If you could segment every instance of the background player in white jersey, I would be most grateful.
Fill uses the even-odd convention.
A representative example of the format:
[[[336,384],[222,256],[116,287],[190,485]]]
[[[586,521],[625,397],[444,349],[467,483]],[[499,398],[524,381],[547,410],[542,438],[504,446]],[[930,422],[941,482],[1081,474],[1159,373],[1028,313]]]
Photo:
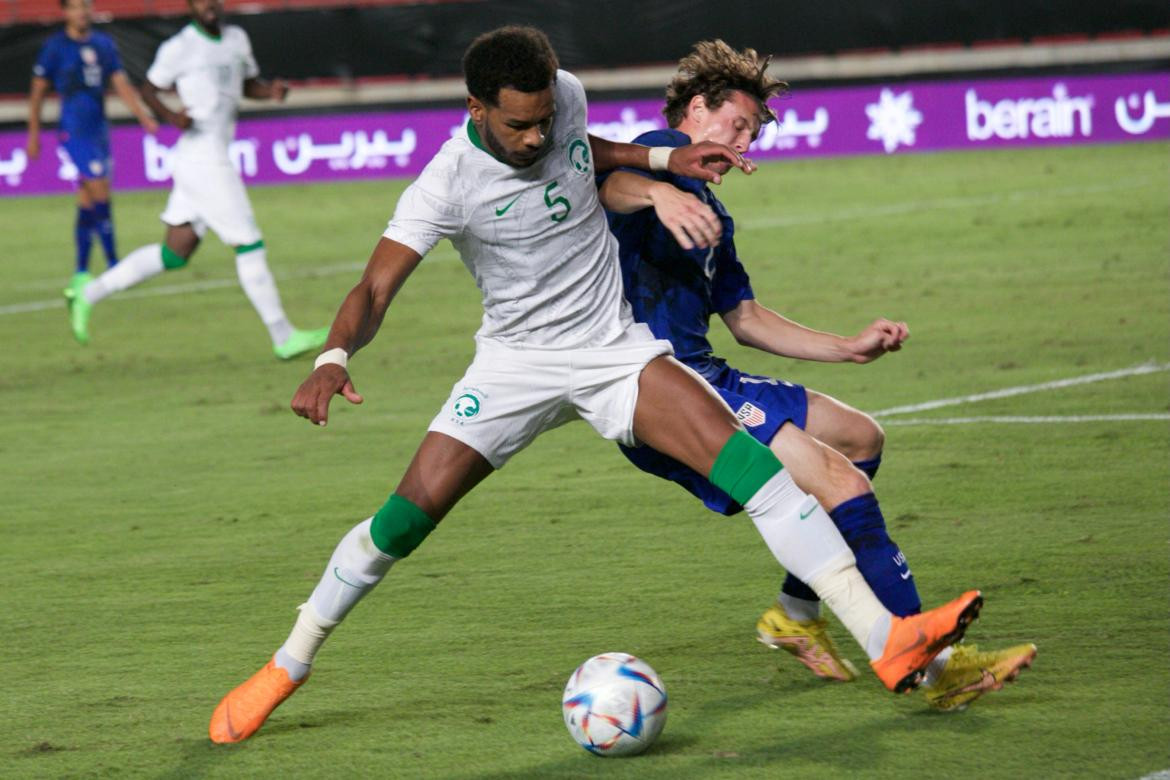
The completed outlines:
[[[812,330],[769,310],[757,300],[735,244],[735,220],[704,181],[667,172],[602,174],[599,179],[622,175],[621,188],[646,200],[657,187],[679,188],[715,210],[724,228],[713,249],[682,244],[649,208],[609,213],[610,226],[618,240],[626,295],[636,319],[673,345],[676,357],[710,383],[758,441],[769,445],[784,425],[797,426],[836,451],[830,456],[842,485],[852,485],[839,504],[825,506],[855,556],[859,570],[884,606],[896,615],[914,614],[922,606],[906,556],[890,537],[870,480],[876,475],[885,435],[871,417],[830,397],[780,379],[741,372],[713,353],[707,334],[711,315],[718,314],[739,343],[776,355],[817,361],[867,363],[901,347],[908,334],[905,323],[878,319],[851,339]],[[700,42],[681,62],[668,88],[664,112],[669,128],[642,133],[634,142],[654,146],[680,146],[707,139],[723,143],[745,154],[765,123],[776,120],[767,102],[787,87],[767,74],[768,61],[749,48],[741,52],[720,40]],[[820,615],[816,593],[790,574],[774,604],[756,625],[761,642],[788,650],[820,677],[852,680],[853,666],[840,657]],[[933,707],[952,711],[1012,679],[1037,655],[1035,645],[1025,644],[993,652],[979,652],[974,645],[944,649],[928,668],[923,692]],[[622,448],[623,454],[641,469],[680,484],[716,512],[734,516],[742,507],[696,471],[648,447]],[[609,180],[601,184],[602,199],[607,199]],[[792,273],[790,290],[799,284],[799,273]]]
[[[425,254],[443,237],[452,240],[483,294],[484,312],[475,358],[430,426],[401,482],[382,508],[343,537],[286,642],[263,668],[223,698],[213,713],[208,732],[214,742],[246,740],[307,677],[315,654],[330,632],[395,563],[415,549],[462,496],[547,429],[582,418],[607,438],[630,444],[641,440],[695,468],[741,501],[780,564],[809,582],[866,650],[876,674],[891,691],[912,689],[935,654],[960,637],[983,603],[979,591],[970,591],[944,607],[903,620],[885,611],[859,574],[848,548],[816,499],[797,488],[799,482],[816,494],[834,491],[816,443],[796,428],[785,437],[785,469],[770,449],[751,438],[710,388],[670,356],[670,346],[633,320],[622,292],[615,240],[607,230],[593,174],[616,167],[659,168],[708,180],[719,178],[703,165],[752,167],[728,148],[710,143],[671,149],[611,143],[588,135],[584,90],[573,76],[560,70],[547,38],[536,29],[508,27],[477,37],[464,57],[470,119],[466,128],[448,141],[404,194],[358,285],[350,292],[336,316],[325,351],[291,402],[297,413],[323,425],[335,393],[360,403],[345,367],[348,357],[373,338],[394,295]],[[654,203],[667,222],[693,220],[694,213],[679,215],[675,199]],[[687,227],[708,236],[713,224]]]
[[[239,282],[269,331],[276,357],[286,359],[321,348],[328,330],[297,331],[286,317],[275,282],[267,264],[264,243],[242,180],[229,159],[228,148],[234,136],[238,106],[242,97],[283,101],[289,89],[283,81],[261,79],[248,36],[241,27],[222,24],[223,0],[189,0],[191,22],[161,45],[142,85],[142,98],[157,116],[184,131],[173,151],[173,188],[161,218],[167,227],[163,243],[147,245],[131,252],[116,266],[90,282],[76,284],[66,291],[74,335],[82,344],[89,341],[88,323],[93,305],[112,294],[170,270],[185,267],[208,227],[235,250]],[[159,91],[176,88],[183,109],[174,112],[160,100]]]

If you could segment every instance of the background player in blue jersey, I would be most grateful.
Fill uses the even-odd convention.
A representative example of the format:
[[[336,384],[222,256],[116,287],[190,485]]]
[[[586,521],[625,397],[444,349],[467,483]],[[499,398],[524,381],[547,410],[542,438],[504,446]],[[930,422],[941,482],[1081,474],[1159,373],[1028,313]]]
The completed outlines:
[[[778,356],[821,361],[866,363],[900,347],[908,336],[907,324],[880,318],[851,338],[812,330],[785,318],[757,302],[735,248],[733,219],[704,181],[663,172],[630,171],[646,178],[599,176],[609,206],[617,188],[627,193],[631,206],[671,195],[664,184],[690,194],[715,212],[723,229],[713,245],[702,232],[660,222],[653,208],[607,215],[618,242],[626,295],[637,319],[648,324],[656,337],[671,340],[677,358],[708,380],[754,438],[775,448],[780,428],[792,423],[822,442],[827,466],[844,489],[839,504],[825,507],[854,553],[859,570],[886,608],[896,615],[915,614],[921,603],[906,558],[889,536],[870,482],[880,463],[885,434],[871,417],[830,397],[780,379],[741,372],[714,355],[707,337],[710,316],[718,313],[738,342]],[[764,122],[776,120],[766,101],[786,90],[786,85],[766,75],[767,62],[749,48],[740,53],[721,41],[706,41],[680,62],[679,71],[668,88],[664,111],[670,128],[643,133],[634,142],[654,147],[679,146],[710,139],[745,154]],[[790,651],[820,677],[849,680],[856,674],[850,664],[840,657],[825,629],[815,592],[789,574],[776,602],[757,623],[761,642]],[[1035,646],[1028,644],[993,653],[979,653],[971,646],[943,652],[930,667],[924,691],[932,706],[954,710],[1011,679],[1035,657]],[[643,470],[682,485],[713,510],[731,516],[742,509],[729,495],[683,464],[648,447],[621,447],[626,456]]]
[[[147,112],[122,68],[113,39],[92,28],[92,4],[90,0],[61,0],[65,25],[45,42],[34,65],[30,91],[27,152],[33,160],[40,155],[41,109],[45,96],[52,87],[60,95],[61,107],[58,139],[79,174],[78,207],[75,225],[76,273],[74,279],[88,279],[88,262],[93,232],[99,235],[109,266],[118,262],[110,203],[110,176],[111,158],[103,98],[107,85],[111,86],[149,134],[157,131],[157,123]]]

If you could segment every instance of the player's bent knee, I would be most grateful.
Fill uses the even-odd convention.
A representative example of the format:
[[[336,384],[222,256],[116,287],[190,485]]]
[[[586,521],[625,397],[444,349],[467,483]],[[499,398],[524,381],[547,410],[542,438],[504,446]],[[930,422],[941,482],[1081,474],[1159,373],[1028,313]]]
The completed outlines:
[[[370,535],[376,547],[384,553],[398,560],[407,556],[436,528],[435,522],[421,509],[407,498],[393,493],[388,500],[373,518],[370,528]]]

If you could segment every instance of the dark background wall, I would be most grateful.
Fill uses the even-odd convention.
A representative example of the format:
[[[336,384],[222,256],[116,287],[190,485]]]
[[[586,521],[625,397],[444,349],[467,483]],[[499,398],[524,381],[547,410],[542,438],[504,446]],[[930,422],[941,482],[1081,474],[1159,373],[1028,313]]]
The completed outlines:
[[[1054,36],[1146,33],[1170,28],[1169,0],[876,0],[672,0],[663,3],[643,0],[455,1],[446,3],[297,11],[235,16],[232,21],[248,30],[264,72],[294,79],[458,75],[462,51],[476,34],[506,23],[531,23],[547,31],[564,65],[570,69],[671,62],[683,55],[696,40],[718,36],[739,47],[748,46],[783,57],[873,48],[894,49],[935,44],[967,44],[1008,39],[1022,42]],[[131,77],[141,78],[160,41],[182,26],[184,18],[118,20],[100,27],[116,39]],[[33,59],[49,27],[18,25],[0,29],[0,94],[25,92]]]

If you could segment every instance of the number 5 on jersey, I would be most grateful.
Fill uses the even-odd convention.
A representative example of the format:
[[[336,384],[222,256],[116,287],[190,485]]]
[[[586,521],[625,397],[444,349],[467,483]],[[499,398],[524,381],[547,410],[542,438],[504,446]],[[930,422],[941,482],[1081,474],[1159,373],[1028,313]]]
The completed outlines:
[[[551,220],[558,223],[563,221],[568,216],[571,211],[572,207],[567,198],[562,195],[552,198],[551,195],[552,190],[558,186],[558,182],[554,180],[545,188],[544,195],[544,200],[548,208],[553,209],[563,206],[565,211],[555,213],[550,216]]]

